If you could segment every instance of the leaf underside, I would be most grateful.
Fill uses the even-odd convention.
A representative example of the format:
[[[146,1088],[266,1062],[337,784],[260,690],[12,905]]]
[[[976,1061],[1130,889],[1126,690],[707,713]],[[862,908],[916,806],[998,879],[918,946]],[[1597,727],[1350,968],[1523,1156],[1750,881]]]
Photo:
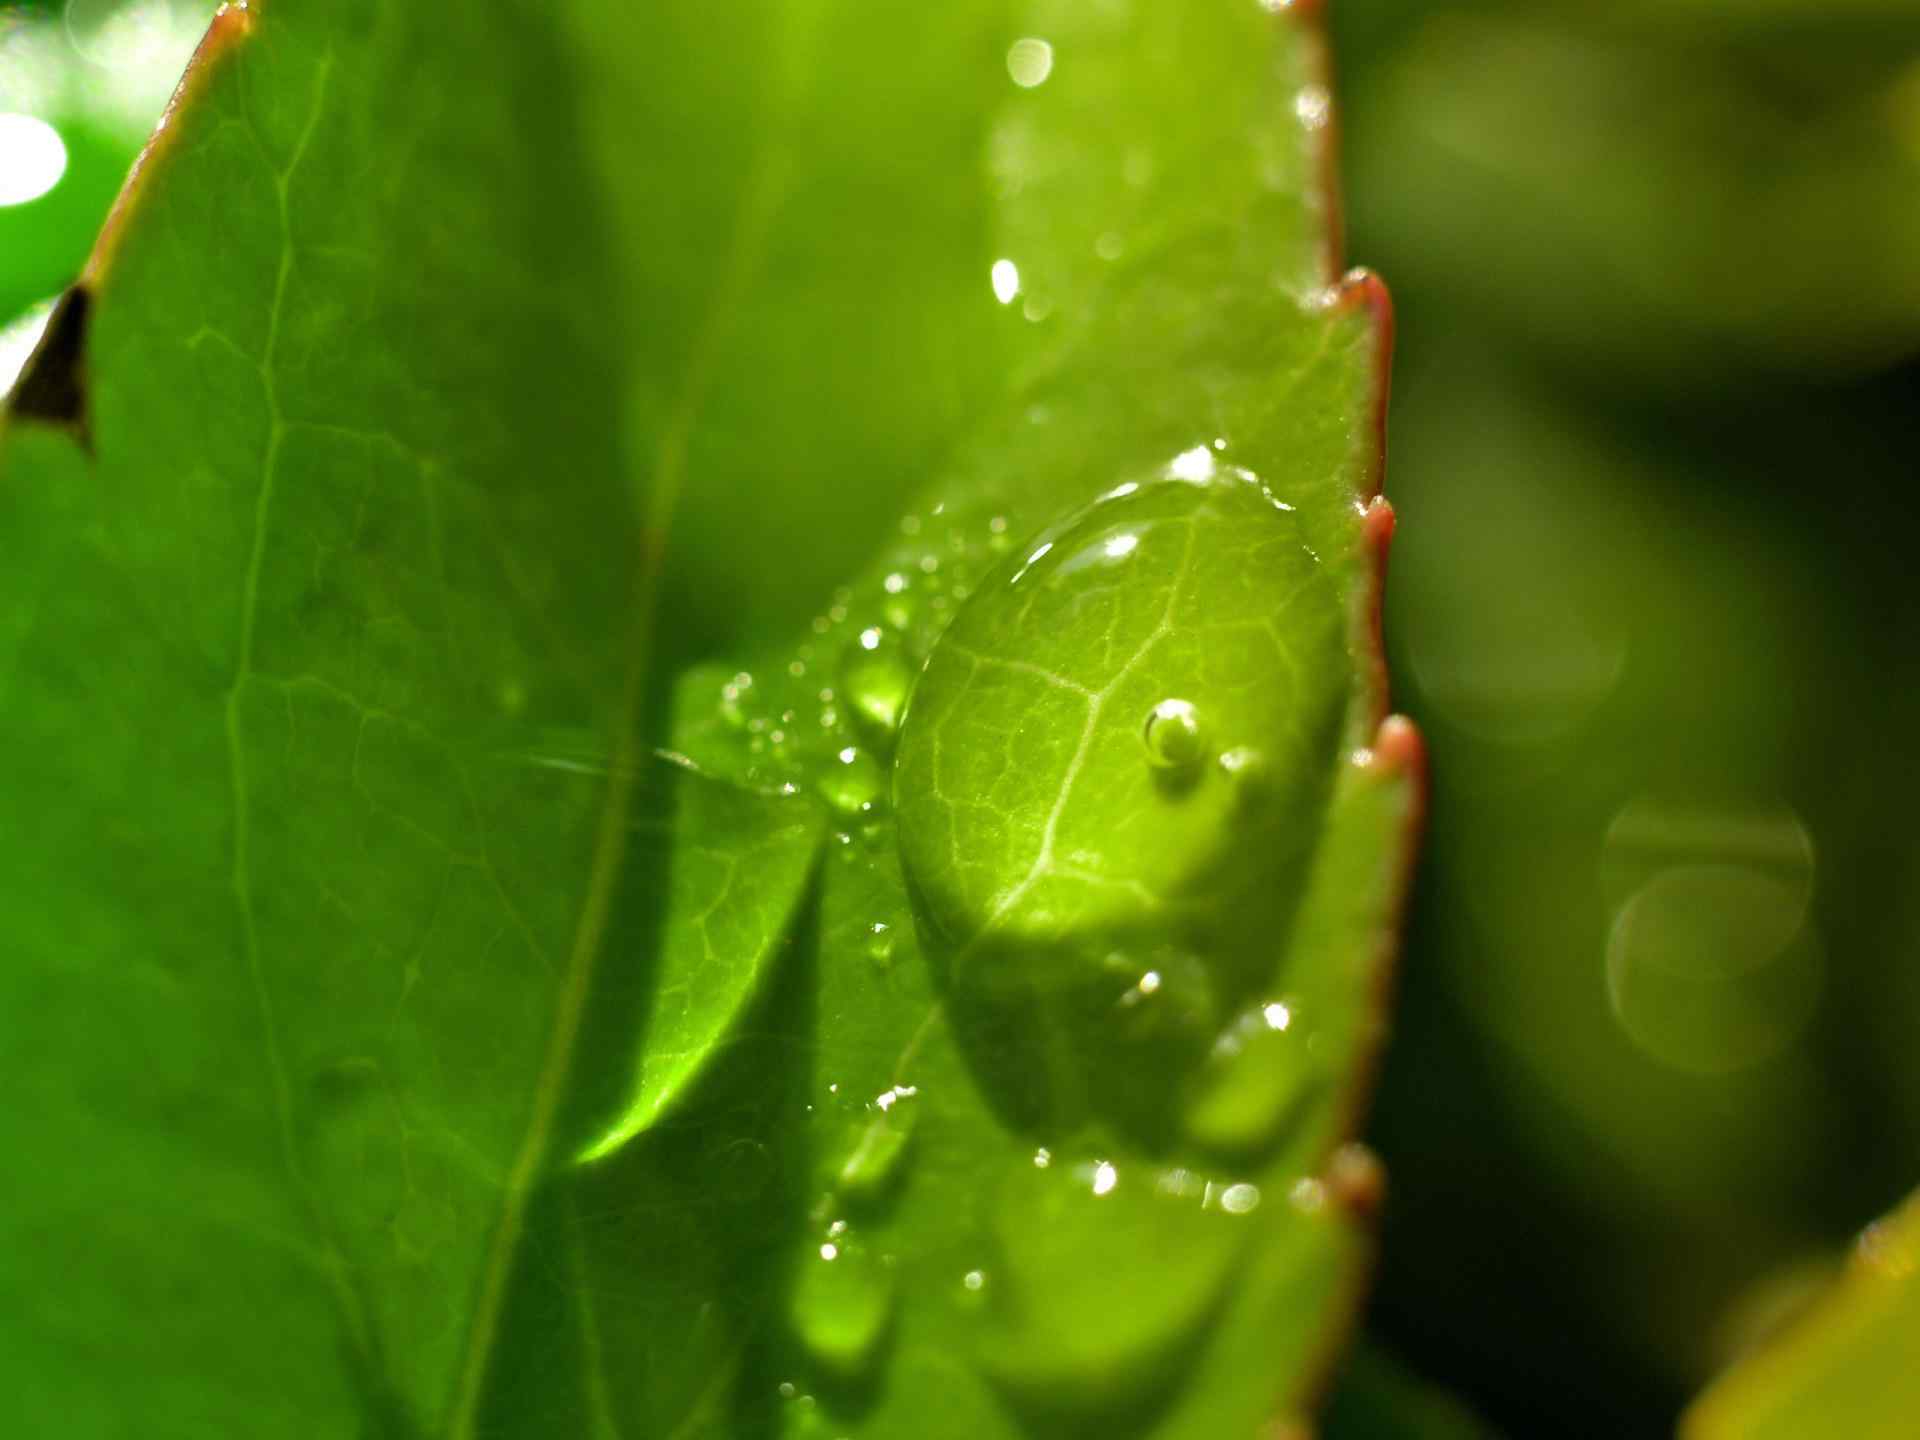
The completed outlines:
[[[1319,34],[1298,18],[1224,0],[1180,9],[982,1],[908,13],[862,0],[755,1],[720,25],[693,3],[437,6],[278,0],[222,12],[87,270],[84,436],[19,412],[0,435],[0,783],[12,821],[0,875],[0,1044],[16,1093],[0,1125],[17,1164],[0,1225],[11,1296],[0,1321],[0,1414],[22,1435],[794,1435],[1236,1434],[1308,1403],[1355,1305],[1370,1177],[1351,1151],[1419,780],[1409,734],[1380,730],[1377,488],[1385,337],[1374,285],[1333,281]]]

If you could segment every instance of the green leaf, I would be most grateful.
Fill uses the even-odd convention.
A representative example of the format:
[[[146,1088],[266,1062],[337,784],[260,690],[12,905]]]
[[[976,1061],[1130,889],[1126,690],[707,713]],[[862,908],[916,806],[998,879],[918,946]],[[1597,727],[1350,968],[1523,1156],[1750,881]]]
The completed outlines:
[[[1901,1210],[1868,1228],[1859,1239],[1846,1273],[1781,1335],[1735,1365],[1703,1393],[1685,1415],[1679,1432],[1687,1440],[1791,1440],[1816,1434],[1842,1434],[1868,1440],[1889,1440],[1911,1432],[1913,1416],[1920,1411],[1920,1312],[1920,1200],[1909,1200]]]
[[[0,877],[11,1150],[34,1157],[0,1216],[0,1245],[26,1299],[0,1319],[8,1428],[61,1434],[793,1434],[1240,1433],[1305,1401],[1355,1306],[1376,1173],[1351,1146],[1417,793],[1417,741],[1385,711],[1377,644],[1384,294],[1331,273],[1320,39],[1297,19],[1222,0],[1175,15],[1046,3],[902,12],[855,0],[752,4],[721,27],[695,5],[436,8],[284,0],[226,11],[89,267],[82,414],[0,434],[0,786],[16,819]]]

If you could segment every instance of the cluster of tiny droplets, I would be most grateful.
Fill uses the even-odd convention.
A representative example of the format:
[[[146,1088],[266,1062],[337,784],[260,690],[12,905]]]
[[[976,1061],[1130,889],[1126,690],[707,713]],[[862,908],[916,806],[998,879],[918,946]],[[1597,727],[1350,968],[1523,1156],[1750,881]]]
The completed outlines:
[[[861,837],[875,839],[886,809],[892,748],[914,678],[935,639],[1011,543],[1009,521],[1002,514],[968,524],[955,523],[938,504],[930,512],[909,514],[900,521],[899,536],[879,573],[835,592],[828,609],[812,618],[807,634],[784,661],[755,673],[743,671],[723,682],[718,698],[720,719],[743,740],[748,784],[816,795],[835,817],[842,848]]]

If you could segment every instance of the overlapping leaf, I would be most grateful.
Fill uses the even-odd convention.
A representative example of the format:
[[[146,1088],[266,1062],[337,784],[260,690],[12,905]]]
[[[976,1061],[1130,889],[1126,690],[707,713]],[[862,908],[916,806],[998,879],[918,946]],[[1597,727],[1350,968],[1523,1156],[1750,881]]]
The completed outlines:
[[[1412,792],[1410,739],[1384,730],[1375,643],[1380,335],[1366,282],[1333,289],[1319,176],[1328,105],[1313,31],[1248,4],[1174,14],[1044,3],[901,13],[851,0],[751,5],[721,26],[696,5],[437,8],[279,0],[225,12],[90,269],[83,414],[13,423],[1,443],[0,728],[13,835],[1,881],[10,1149],[29,1161],[1,1214],[10,1427],[67,1434],[940,1434],[1237,1432],[1308,1392],[1352,1305],[1371,1172],[1340,1143],[1368,1055]],[[1059,557],[1028,581],[1040,611],[999,619],[1039,544],[1120,538],[1095,500],[1128,485],[1175,509],[1093,575]],[[1163,690],[1199,718],[1165,778],[1135,735]],[[929,838],[950,833],[962,864],[1025,877],[1025,892],[939,888]],[[1012,986],[974,985],[955,925],[989,931]],[[917,762],[958,716],[952,786]],[[1090,911],[1028,905],[1056,880],[1099,900]]]

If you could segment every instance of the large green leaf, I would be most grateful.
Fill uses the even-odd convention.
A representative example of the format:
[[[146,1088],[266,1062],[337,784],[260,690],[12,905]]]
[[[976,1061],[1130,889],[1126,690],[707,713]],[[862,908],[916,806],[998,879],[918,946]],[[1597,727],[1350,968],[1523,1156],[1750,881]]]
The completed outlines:
[[[11,1295],[0,1343],[9,1429],[61,1434],[794,1434],[1247,1433],[1276,1409],[1305,1407],[1353,1309],[1375,1174],[1351,1148],[1417,783],[1416,742],[1384,713],[1376,628],[1384,298],[1372,280],[1333,281],[1320,42],[1298,19],[1223,0],[1173,13],[1046,2],[902,12],[864,0],[757,1],[718,23],[694,4],[399,8],[361,0],[278,0],[225,11],[101,245],[32,393],[71,394],[50,372],[78,352],[81,410],[16,419],[0,439],[0,784],[14,821],[0,879],[9,1147],[26,1158],[0,1218]]]
[[[1869,1227],[1859,1239],[1850,1265],[1840,1279],[1782,1334],[1736,1364],[1703,1393],[1687,1413],[1679,1430],[1683,1440],[1790,1440],[1828,1434],[1885,1440],[1911,1433],[1920,1398],[1920,1200],[1909,1200],[1901,1210]]]

